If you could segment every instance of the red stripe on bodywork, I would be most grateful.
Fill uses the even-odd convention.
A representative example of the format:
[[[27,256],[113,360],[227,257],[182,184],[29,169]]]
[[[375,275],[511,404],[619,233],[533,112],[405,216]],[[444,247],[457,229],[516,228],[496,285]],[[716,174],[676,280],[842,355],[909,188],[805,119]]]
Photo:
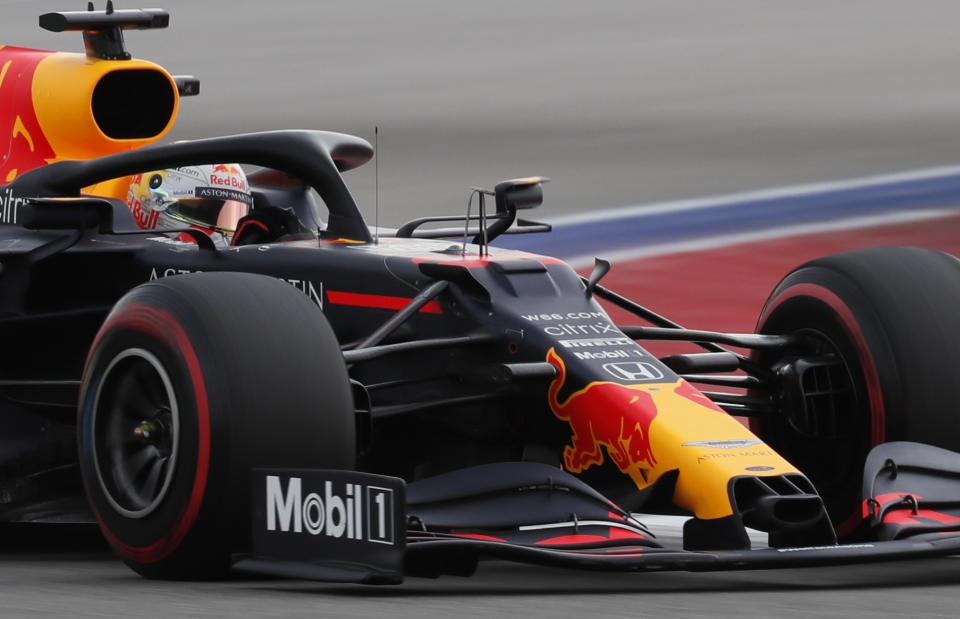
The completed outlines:
[[[609,539],[645,539],[645,536],[636,532],[615,527],[611,527],[609,531]]]
[[[327,298],[333,304],[384,309],[400,310],[407,306],[413,298],[335,291],[327,291]],[[418,311],[425,313],[442,314],[442,309],[437,301],[430,301]]]
[[[487,535],[471,533],[457,533],[456,536],[459,537],[479,540],[486,541],[505,542],[508,540],[505,539]]]
[[[544,265],[559,264],[566,264],[562,260],[555,258],[517,252],[513,252],[519,255],[497,255],[492,258],[478,257],[470,259],[444,260],[437,260],[435,256],[423,257],[416,257],[411,260],[416,264],[420,264],[427,263],[448,266],[455,266],[467,268],[485,268],[493,264],[523,260],[531,260]]]
[[[600,535],[582,534],[573,534],[549,538],[536,542],[536,545],[568,545],[589,544],[606,542],[611,539]]]

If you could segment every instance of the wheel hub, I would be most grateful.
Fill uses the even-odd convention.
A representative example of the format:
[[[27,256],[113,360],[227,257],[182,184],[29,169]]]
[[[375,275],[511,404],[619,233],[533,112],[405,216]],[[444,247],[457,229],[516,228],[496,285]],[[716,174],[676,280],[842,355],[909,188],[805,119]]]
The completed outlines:
[[[179,419],[176,397],[167,371],[157,357],[145,349],[135,348],[122,351],[109,364],[98,387],[94,403],[92,445],[97,478],[105,497],[116,511],[130,518],[144,518],[159,507],[167,493],[175,473],[179,435]]]
[[[145,420],[135,427],[133,432],[136,439],[146,445],[157,445],[161,438],[162,429],[160,425],[152,421]]]

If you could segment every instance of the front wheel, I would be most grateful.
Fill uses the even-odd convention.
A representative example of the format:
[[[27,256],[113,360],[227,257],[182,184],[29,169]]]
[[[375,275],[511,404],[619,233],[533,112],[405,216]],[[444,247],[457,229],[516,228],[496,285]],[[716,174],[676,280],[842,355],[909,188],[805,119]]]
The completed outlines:
[[[960,448],[960,425],[955,422],[960,392],[960,260],[929,248],[886,247],[852,251],[820,258],[799,267],[782,280],[767,300],[757,324],[757,333],[800,335],[802,344],[788,350],[755,353],[753,359],[773,368],[783,380],[778,417],[754,420],[750,426],[763,439],[805,473],[818,488],[841,535],[849,534],[860,524],[860,491],[864,459],[872,446],[892,440],[914,440],[952,449]]]
[[[337,341],[323,314],[309,299],[285,282],[265,276],[236,273],[207,273],[173,277],[138,286],[118,302],[97,334],[84,370],[78,423],[81,468],[90,505],[107,540],[131,567],[145,576],[177,579],[219,577],[228,569],[231,552],[244,549],[250,536],[250,469],[257,467],[306,468],[352,468],[355,464],[355,429],[349,381]]]

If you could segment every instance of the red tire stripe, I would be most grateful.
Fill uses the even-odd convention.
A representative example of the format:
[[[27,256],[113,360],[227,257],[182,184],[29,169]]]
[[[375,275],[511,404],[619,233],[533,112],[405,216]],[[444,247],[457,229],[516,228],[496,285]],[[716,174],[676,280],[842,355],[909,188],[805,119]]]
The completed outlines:
[[[189,500],[176,519],[176,525],[172,532],[147,546],[131,546],[118,539],[105,524],[95,505],[90,505],[102,531],[112,545],[127,558],[140,563],[151,563],[161,560],[177,549],[196,521],[204,497],[209,470],[210,452],[210,418],[207,394],[200,364],[189,338],[181,325],[170,312],[138,304],[129,304],[111,315],[99,332],[91,350],[95,349],[103,333],[115,328],[125,328],[149,334],[161,340],[165,340],[172,336],[187,365],[194,391],[197,409],[198,433],[197,462],[193,487]]]
[[[771,301],[765,309],[757,324],[762,326],[774,310],[788,300],[801,296],[805,296],[815,298],[830,307],[839,319],[844,330],[853,344],[862,368],[867,387],[871,418],[871,446],[875,446],[886,441],[886,416],[881,385],[878,372],[865,337],[852,311],[840,297],[830,290],[817,284],[801,283],[789,287]],[[855,511],[848,519],[836,525],[838,535],[845,536],[850,534],[862,523],[862,516]]]
[[[815,298],[831,308],[840,320],[843,328],[853,344],[862,368],[867,386],[871,412],[871,444],[874,446],[885,441],[886,417],[881,384],[876,366],[865,337],[852,311],[840,297],[830,290],[817,284],[801,283],[789,287],[770,302],[757,323],[763,325],[774,310],[788,300],[802,296]]]

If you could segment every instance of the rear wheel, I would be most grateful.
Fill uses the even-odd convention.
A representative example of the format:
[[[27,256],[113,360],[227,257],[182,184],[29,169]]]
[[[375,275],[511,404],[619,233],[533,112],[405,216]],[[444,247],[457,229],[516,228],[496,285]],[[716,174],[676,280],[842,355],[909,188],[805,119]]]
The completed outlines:
[[[163,578],[210,578],[225,574],[231,552],[244,549],[249,540],[251,468],[259,467],[300,468],[352,468],[355,463],[355,429],[349,381],[337,341],[323,314],[309,299],[285,282],[265,276],[236,273],[213,273],[179,276],[142,285],[121,298],[98,333],[84,371],[78,424],[81,467],[90,504],[106,538],[132,568],[145,576]]]
[[[755,354],[754,359],[774,369],[784,379],[778,418],[752,421],[753,430],[810,478],[820,491],[841,536],[852,532],[860,522],[859,496],[864,459],[872,445],[894,440],[915,440],[953,449],[960,447],[960,425],[954,420],[960,396],[960,261],[944,253],[922,248],[889,247],[851,251],[814,260],[796,269],[780,282],[765,304],[756,329],[761,333],[802,335],[802,344],[790,350]]]

